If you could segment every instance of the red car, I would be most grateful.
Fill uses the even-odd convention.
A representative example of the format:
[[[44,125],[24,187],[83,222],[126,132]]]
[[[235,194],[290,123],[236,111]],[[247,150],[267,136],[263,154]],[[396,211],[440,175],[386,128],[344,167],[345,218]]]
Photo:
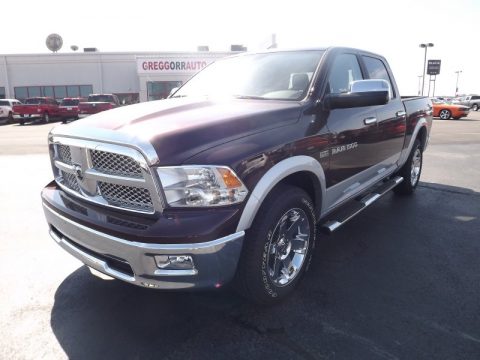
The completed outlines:
[[[93,114],[114,108],[120,106],[119,100],[117,96],[113,94],[91,94],[88,98],[87,102],[83,102],[79,104],[79,117],[87,116]]]
[[[59,116],[59,107],[57,102],[55,99],[47,97],[35,97],[26,99],[23,104],[15,105],[13,106],[12,110],[15,115],[20,115],[20,124],[24,125],[25,121],[24,117],[27,115],[30,117],[40,118],[46,123],[50,122],[51,118]]]
[[[62,122],[65,123],[70,119],[78,119],[79,117],[79,104],[86,101],[86,99],[77,97],[78,98],[64,98],[61,102],[59,108],[59,113],[62,119]]]

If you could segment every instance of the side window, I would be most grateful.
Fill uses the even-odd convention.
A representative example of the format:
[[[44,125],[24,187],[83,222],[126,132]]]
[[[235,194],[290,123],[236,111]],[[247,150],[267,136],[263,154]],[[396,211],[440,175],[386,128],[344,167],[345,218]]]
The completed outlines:
[[[358,80],[362,80],[362,74],[356,56],[352,54],[341,54],[335,58],[334,63],[330,71],[328,79],[327,89],[327,93],[343,93],[348,92],[350,82]]]
[[[366,56],[362,56],[363,60],[366,67],[367,72],[370,79],[381,79],[386,81],[389,83],[392,94],[392,98],[396,97],[388,72],[383,62],[379,59]]]

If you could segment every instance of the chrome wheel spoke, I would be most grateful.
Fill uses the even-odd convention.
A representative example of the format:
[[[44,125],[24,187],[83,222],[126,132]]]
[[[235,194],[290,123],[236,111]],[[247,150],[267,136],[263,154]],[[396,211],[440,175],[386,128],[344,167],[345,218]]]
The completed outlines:
[[[272,282],[278,286],[286,286],[293,280],[302,268],[308,250],[310,233],[310,225],[306,214],[303,209],[295,208],[286,212],[279,220],[273,232],[268,251],[268,273]]]

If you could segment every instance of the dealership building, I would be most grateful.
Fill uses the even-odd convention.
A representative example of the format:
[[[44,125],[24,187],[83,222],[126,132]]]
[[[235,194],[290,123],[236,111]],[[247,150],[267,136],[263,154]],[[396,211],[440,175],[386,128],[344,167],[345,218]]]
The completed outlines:
[[[194,74],[215,60],[232,54],[232,52],[216,52],[202,51],[200,52],[160,52],[124,53],[83,52],[18,55],[0,55],[0,98],[15,98],[22,101],[29,97],[43,96],[52,97],[58,100],[68,97],[85,97],[93,93],[109,93],[116,94],[122,103],[127,104],[155,100],[165,98],[170,92],[172,88],[177,87],[186,81]]]

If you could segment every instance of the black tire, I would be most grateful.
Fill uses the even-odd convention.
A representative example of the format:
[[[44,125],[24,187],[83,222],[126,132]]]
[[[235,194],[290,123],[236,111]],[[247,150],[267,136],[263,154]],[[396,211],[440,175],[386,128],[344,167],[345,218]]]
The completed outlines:
[[[22,127],[25,123],[25,119],[24,121],[23,116],[19,121],[19,122]]]
[[[473,104],[472,109],[474,111],[478,111],[478,107],[479,109],[478,104]]]
[[[398,175],[402,176],[404,180],[400,184],[396,186],[393,190],[396,194],[403,195],[411,195],[415,190],[419,182],[421,174],[423,162],[423,150],[419,139],[416,139],[413,146],[412,150],[406,162],[403,166],[398,173]],[[419,159],[419,167],[418,172],[414,176],[414,169],[417,159]]]
[[[7,124],[10,124],[14,122],[14,120],[13,113],[11,112],[9,112],[7,119]]]
[[[451,111],[450,111],[446,109],[442,109],[441,111],[440,109],[439,116],[442,120],[446,120],[450,119],[451,115]]]
[[[279,185],[268,195],[257,214],[251,228],[247,232],[241,256],[236,275],[235,284],[238,291],[249,300],[261,304],[273,304],[279,302],[292,292],[308,268],[315,245],[316,229],[314,206],[306,192],[299,188],[285,185]],[[278,270],[279,276],[276,283],[274,277]],[[297,268],[293,265],[292,258],[296,261]],[[271,269],[272,264],[276,270]],[[286,281],[282,285],[281,280]],[[298,233],[294,235],[298,228]],[[293,241],[289,240],[294,237]]]
[[[43,122],[44,123],[46,124],[50,122],[50,114],[49,116],[48,112],[46,112],[44,113],[42,118]]]

